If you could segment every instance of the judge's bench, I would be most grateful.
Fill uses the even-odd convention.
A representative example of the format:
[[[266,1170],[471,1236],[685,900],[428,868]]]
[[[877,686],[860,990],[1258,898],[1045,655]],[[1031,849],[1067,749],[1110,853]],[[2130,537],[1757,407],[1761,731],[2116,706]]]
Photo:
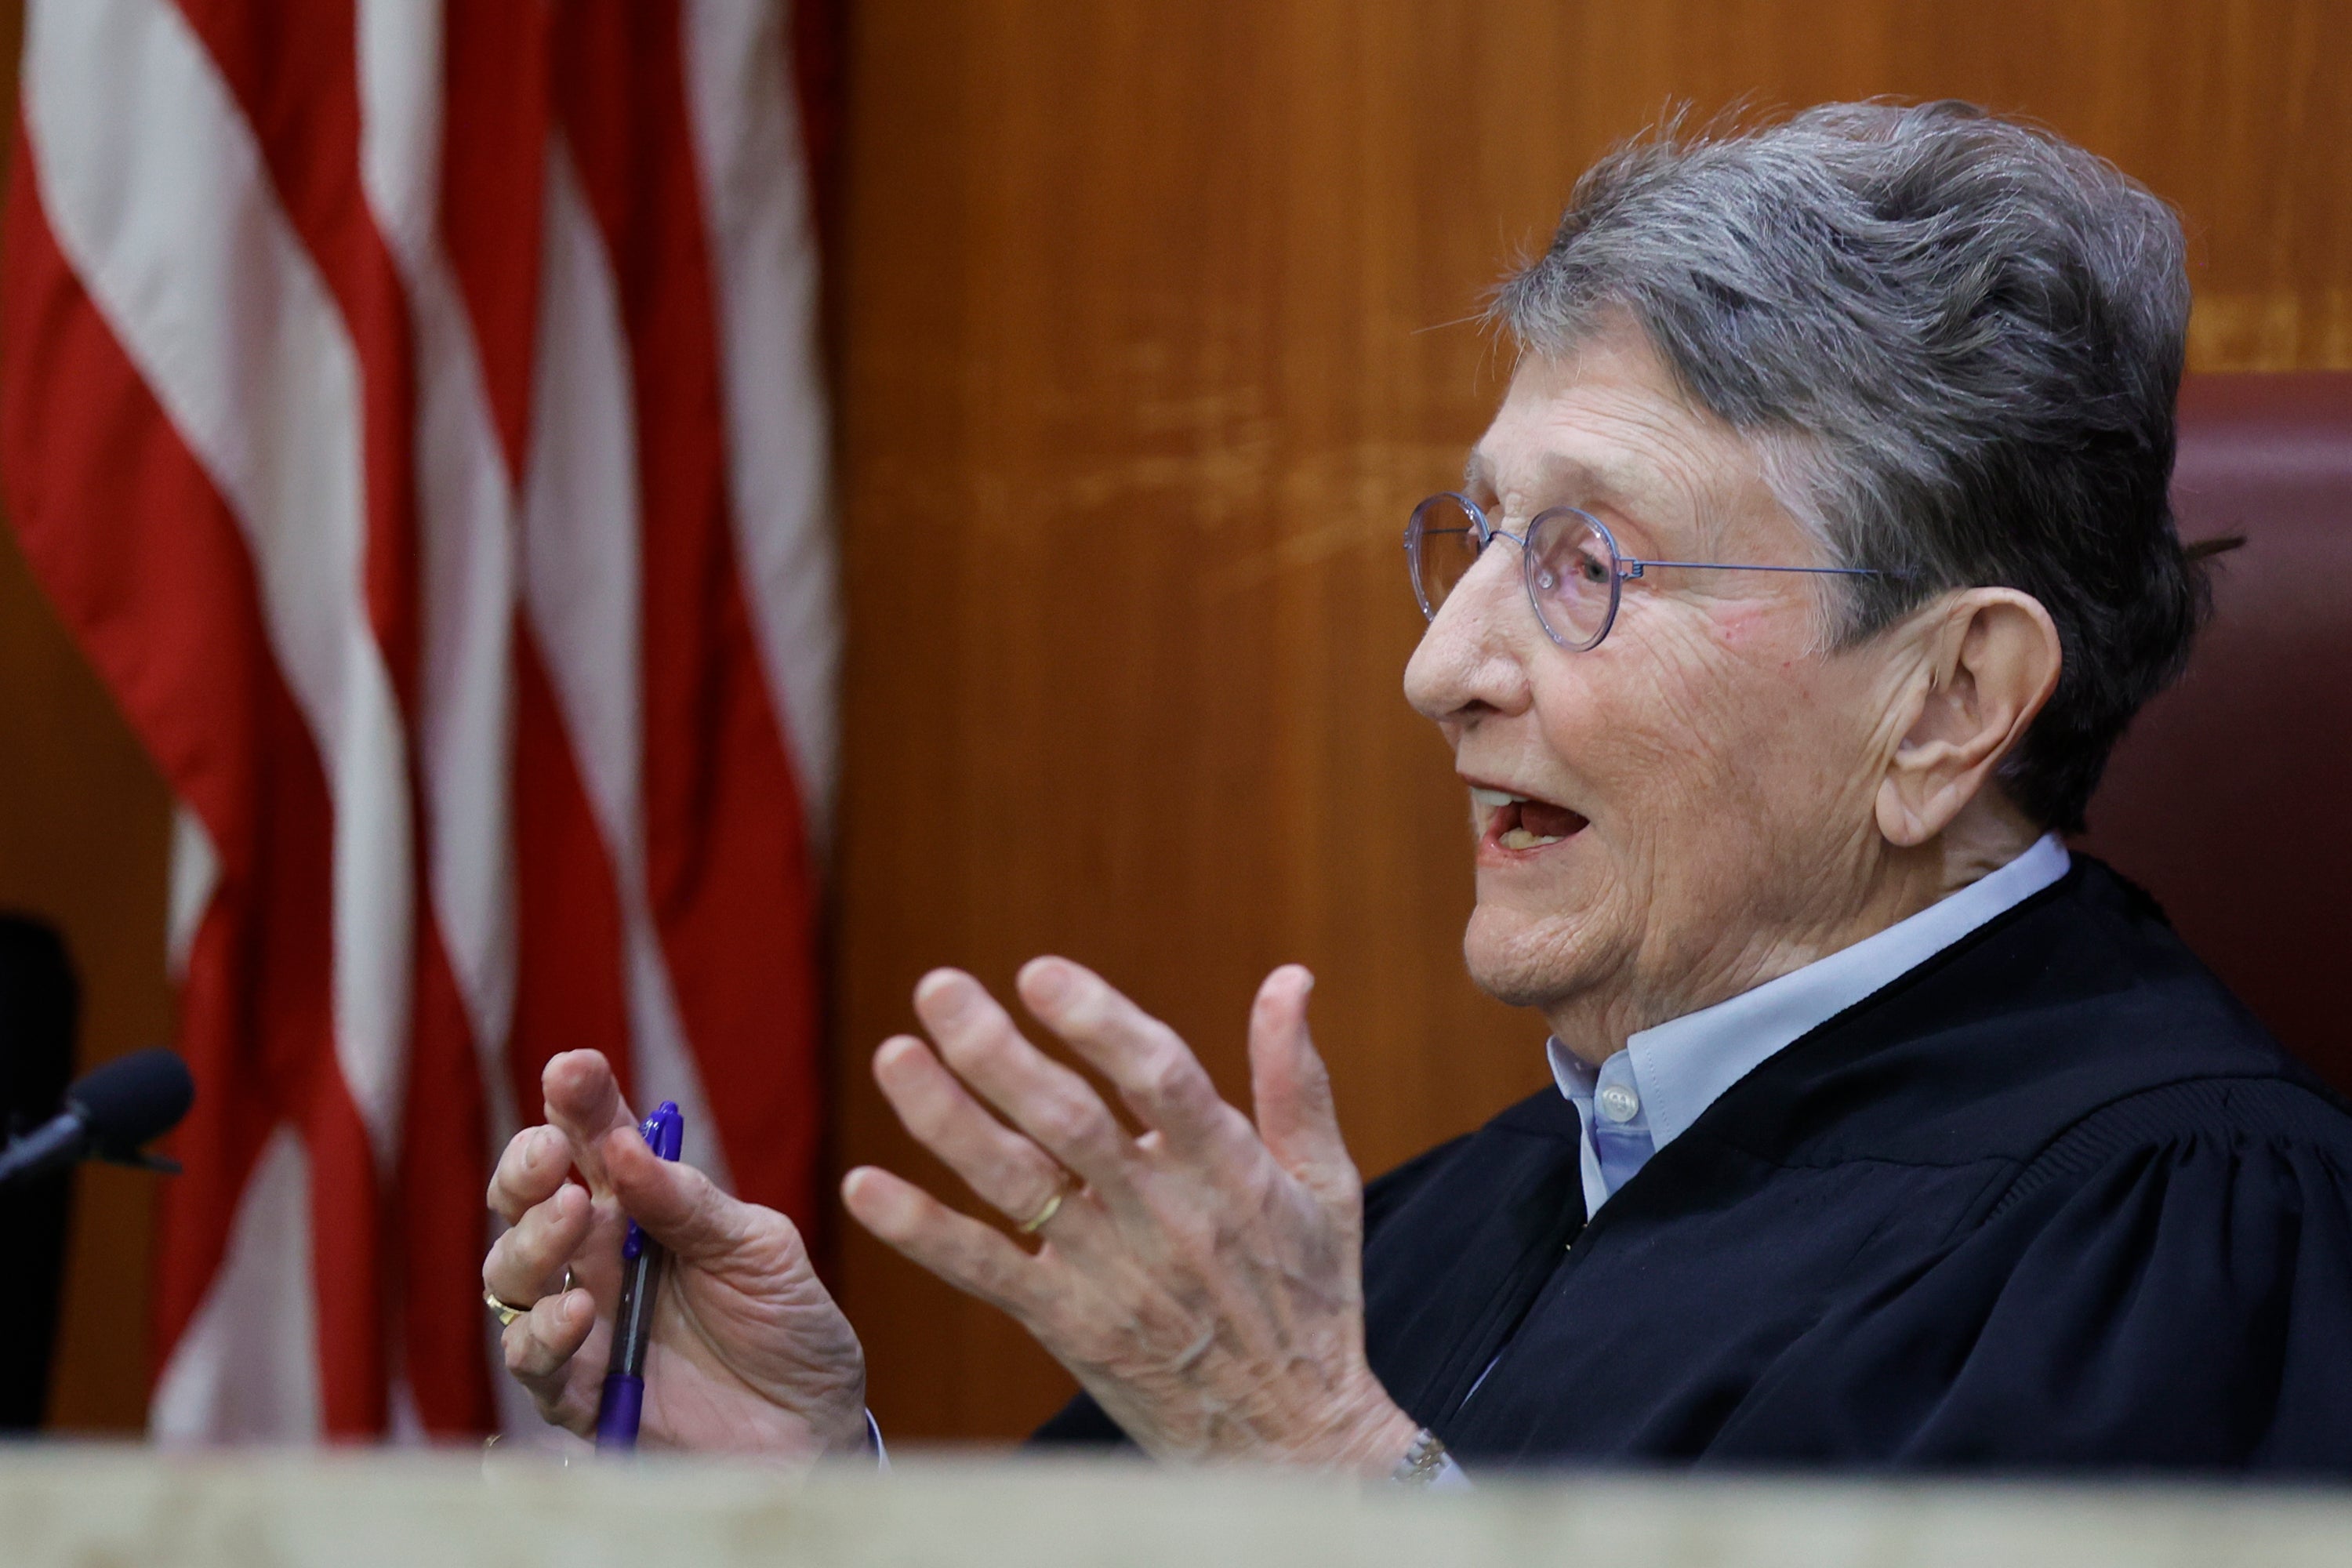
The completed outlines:
[[[14,1568],[731,1568],[757,1563],[811,1568],[971,1568],[975,1565],[1270,1568],[1345,1563],[1401,1568],[1517,1568],[1538,1562],[1655,1568],[2318,1568],[2352,1561],[2352,1498],[2343,1491],[2151,1484],[2102,1487],[1605,1476],[1486,1477],[1472,1490],[1441,1495],[1259,1471],[1168,1470],[1117,1461],[903,1459],[888,1476],[846,1470],[794,1480],[754,1465],[679,1460],[609,1463],[478,1453],[163,1454],[136,1448],[56,1447],[0,1452],[0,1561]]]

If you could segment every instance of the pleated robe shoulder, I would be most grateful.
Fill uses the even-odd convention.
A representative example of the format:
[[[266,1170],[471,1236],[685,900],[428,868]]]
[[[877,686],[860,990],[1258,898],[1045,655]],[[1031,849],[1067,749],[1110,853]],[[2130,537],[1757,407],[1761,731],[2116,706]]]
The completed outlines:
[[[2352,1475],[2352,1111],[2287,1053],[2179,940],[2151,900],[2096,862],[2079,856],[2067,877],[1765,1061],[1657,1154],[1586,1223],[1574,1108],[1548,1089],[1373,1183],[1368,1190],[1365,1265],[1370,1362],[1388,1391],[1469,1468],[1559,1464],[1985,1471],[2207,1470]],[[1083,1394],[1036,1435],[1044,1442],[1120,1441],[1118,1428]]]

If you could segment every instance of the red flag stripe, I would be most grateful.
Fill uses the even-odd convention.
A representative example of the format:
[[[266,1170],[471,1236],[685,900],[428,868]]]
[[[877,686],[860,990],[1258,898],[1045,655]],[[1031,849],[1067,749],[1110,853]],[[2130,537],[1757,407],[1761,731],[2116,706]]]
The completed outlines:
[[[491,1368],[485,1353],[486,1321],[479,1302],[480,1260],[470,1245],[483,1236],[483,1194],[488,1184],[493,1133],[483,1079],[472,1051],[467,1009],[434,923],[426,921],[419,932],[420,960],[415,1009],[415,1039],[407,1082],[409,1106],[389,1219],[399,1261],[398,1378],[423,1431],[440,1437],[460,1436],[492,1429],[498,1422]]]
[[[363,192],[357,14],[344,0],[288,8],[262,0],[178,0],[255,132],[282,205],[340,305],[362,371],[370,616],[412,733],[419,707],[418,503],[414,420],[419,394],[406,290]],[[424,1426],[446,1433],[478,1430],[489,1417],[489,1384],[479,1345],[479,1321],[459,1290],[471,1271],[446,1237],[476,1233],[478,1194],[487,1177],[488,1110],[473,1053],[475,1030],[435,919],[417,922],[403,1100],[417,1113],[404,1116],[394,1178],[392,1233],[399,1240],[400,1361]],[[499,519],[480,529],[470,517],[453,520],[459,538],[495,542]],[[424,846],[430,796],[412,828],[414,859]],[[478,788],[446,792],[463,809],[479,797]],[[376,105],[372,125],[394,124],[391,105]],[[339,1346],[330,1327],[329,1354],[374,1348]],[[487,650],[502,678],[503,646]],[[474,580],[489,575],[469,562]]]
[[[566,10],[556,20],[556,103],[619,283],[637,419],[644,548],[645,826],[648,889],[688,1037],[704,1075],[730,1086],[711,1108],[741,1192],[813,1221],[816,1110],[804,1076],[777,1067],[815,1058],[814,878],[798,794],[753,638],[731,544],[719,345],[674,5]]]
[[[549,9],[541,0],[483,0],[450,9],[444,17],[444,144],[467,150],[441,162],[439,227],[478,351],[483,387],[511,480],[526,471],[541,296],[542,197],[549,123],[547,36]],[[623,919],[610,848],[598,827],[538,637],[525,615],[513,624],[513,798],[528,805],[512,820],[516,943],[506,1062],[514,1104],[524,1113],[537,1110],[541,1068],[559,1050],[594,1047],[628,1075],[630,1059]]]
[[[396,1142],[410,976],[410,805],[400,718],[366,607],[362,368],[327,285],[275,199],[258,148],[205,48],[167,0],[101,0],[89,5],[44,4],[28,17],[23,102],[50,229],[121,344],[235,516],[253,562],[270,648],[317,743],[333,802],[332,984],[336,1055],[382,1160]]]
[[[292,7],[266,0],[174,0],[205,46],[253,132],[284,214],[335,297],[361,361],[363,394],[363,445],[367,500],[366,579],[372,620],[396,691],[414,712],[418,617],[411,416],[415,395],[404,298],[392,258],[368,211],[360,184],[360,111],[352,0],[306,0]]]
[[[408,341],[381,349],[413,356],[415,400],[400,454],[415,473],[414,538],[423,587],[415,639],[422,661],[414,708],[422,827],[418,852],[430,889],[430,917],[421,921],[409,1106],[393,1218],[402,1260],[402,1381],[422,1429],[445,1436],[478,1431],[496,1423],[494,1387],[483,1351],[490,1340],[473,1291],[478,1264],[461,1238],[482,1234],[480,1198],[493,1149],[517,1124],[505,1067],[516,967],[512,793],[514,500],[460,287],[438,232],[445,58],[436,16],[406,0],[360,0],[355,65],[362,111],[357,157],[368,208],[405,290]]]
[[[440,226],[469,312],[488,399],[510,476],[524,472],[538,315],[544,163],[551,120],[548,44],[551,8],[544,0],[468,0],[444,14],[443,146],[462,151],[440,161]]]
[[[321,1415],[331,1429],[373,1430],[383,1416],[378,1218],[370,1155],[386,1163],[396,1145],[410,1000],[410,819],[404,737],[367,606],[362,369],[329,288],[271,189],[265,153],[186,14],[161,0],[121,0],[97,5],[43,5],[28,18],[23,103],[48,229],[141,380],[233,519],[252,568],[265,643],[314,743],[325,784],[330,954],[331,1063],[271,1063],[281,1093],[300,1089],[311,1242],[236,1226],[221,1278],[238,1282],[274,1274],[245,1255],[249,1248],[313,1260]],[[257,863],[288,853],[320,858],[320,846],[289,835],[313,824],[272,802],[253,816]],[[165,1376],[158,1409],[186,1415],[200,1384],[230,1399],[243,1390],[217,1378],[218,1356],[187,1377]],[[338,1072],[367,1134],[356,1143],[331,1120]],[[299,1011],[306,991],[290,979],[284,995],[254,994],[252,1012]],[[233,1316],[199,1310],[197,1329],[248,1332]],[[233,896],[236,861],[224,854],[216,901]],[[282,911],[256,910],[259,941],[272,940]],[[204,1418],[234,1423],[236,1411],[224,1405]]]
[[[331,814],[326,781],[306,724],[275,666],[252,563],[235,520],[55,246],[25,140],[20,138],[5,247],[5,467],[11,519],[37,572],[175,789],[200,815],[220,865],[218,888],[188,960],[179,1040],[204,1090],[173,1143],[188,1173],[163,1189],[156,1309],[159,1350],[181,1339],[223,1264],[240,1194],[273,1125],[294,1122],[310,1151],[314,1214],[356,1217],[313,1223],[306,1249],[317,1261],[319,1314],[367,1353],[325,1359],[314,1421],[333,1431],[373,1431],[382,1425],[381,1289],[368,1144],[331,1049]],[[272,1408],[254,1414],[275,1431],[300,1415]]]
[[[540,1107],[540,1076],[548,1059],[562,1051],[587,1048],[602,1051],[627,1083],[633,1068],[624,917],[611,858],[567,738],[559,703],[535,635],[525,627],[517,637],[518,698],[515,774],[518,797],[530,804],[517,817],[518,946],[515,1008],[509,1043],[509,1071],[516,1101],[529,1114]]]
[[[644,540],[639,526],[639,445],[627,367],[627,347],[609,257],[585,205],[573,160],[557,137],[550,144],[541,231],[542,277],[529,459],[522,488],[523,594],[528,617],[599,834],[609,849],[630,1047],[624,1081],[636,1099],[675,1099],[686,1113],[689,1150],[697,1159],[712,1160],[708,1102],[685,1052],[674,994],[646,892],[643,769]],[[724,1161],[713,1161],[713,1174],[724,1179]]]

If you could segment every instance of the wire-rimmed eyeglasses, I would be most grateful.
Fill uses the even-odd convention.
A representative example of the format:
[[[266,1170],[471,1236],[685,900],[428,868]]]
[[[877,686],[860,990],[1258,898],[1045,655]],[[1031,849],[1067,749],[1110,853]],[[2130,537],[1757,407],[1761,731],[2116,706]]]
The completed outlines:
[[[1616,616],[1622,583],[1658,567],[1850,575],[1897,575],[1873,568],[1764,565],[1632,558],[1622,554],[1608,527],[1588,513],[1571,507],[1556,507],[1537,514],[1519,536],[1493,526],[1478,504],[1455,492],[1442,492],[1423,500],[1413,510],[1403,541],[1413,589],[1425,616],[1433,620],[1441,605],[1494,539],[1509,539],[1521,547],[1524,582],[1538,623],[1555,644],[1572,651],[1591,650],[1605,639]]]

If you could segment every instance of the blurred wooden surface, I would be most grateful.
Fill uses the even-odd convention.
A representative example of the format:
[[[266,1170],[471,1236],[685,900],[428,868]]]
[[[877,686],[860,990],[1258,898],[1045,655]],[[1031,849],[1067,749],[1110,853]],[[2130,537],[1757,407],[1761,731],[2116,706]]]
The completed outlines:
[[[1265,968],[1300,958],[1321,974],[1316,1016],[1360,1163],[1384,1166],[1540,1083],[1539,1027],[1477,997],[1456,958],[1469,886],[1445,756],[1397,695],[1416,625],[1394,548],[1405,505],[1454,473],[1499,384],[1494,347],[1464,325],[1509,256],[1540,245],[1579,169],[1673,99],[1788,106],[1874,92],[1963,96],[2036,116],[2111,156],[2183,207],[2196,256],[2195,362],[2203,369],[2352,367],[2352,71],[2345,6],[2284,0],[847,0],[851,37],[835,290],[851,636],[846,783],[836,868],[836,1157],[916,1170],[864,1074],[870,1047],[909,1021],[907,989],[932,963],[962,963],[1000,985],[1022,958],[1050,948],[1094,962],[1187,1031],[1238,1094],[1242,1008]],[[169,1035],[162,955],[168,801],[107,699],[0,542],[0,900],[59,921],[84,972],[86,1060]],[[845,1233],[835,1273],[875,1355],[875,1405],[894,1436],[1007,1436],[1050,1410],[1068,1385],[1017,1330]],[[83,1184],[54,1419],[79,1427],[134,1427],[143,1415],[145,1186],[100,1172]],[[0,60],[11,61],[22,0],[0,0]]]
[[[1419,628],[1395,543],[1409,503],[1453,477],[1499,387],[1496,346],[1465,324],[1508,258],[1541,246],[1580,169],[1677,98],[1705,115],[1742,98],[1767,108],[1879,93],[1962,97],[2034,116],[2110,156],[2181,206],[2192,233],[2201,368],[2352,365],[2352,14],[2339,5],[1660,0],[1230,0],[1188,4],[866,0],[853,7],[838,303],[851,653],[838,883],[837,1155],[953,1181],[910,1152],[865,1074],[871,1047],[910,1022],[907,992],[926,967],[954,962],[1000,987],[1027,955],[1055,950],[1096,964],[1184,1031],[1238,1096],[1244,1005],[1267,968],[1299,959],[1320,975],[1315,1016],[1359,1163],[1379,1170],[1543,1083],[1540,1024],[1481,999],[1462,974],[1457,942],[1470,896],[1459,794],[1438,741],[1400,700],[1400,671]],[[1011,1436],[1048,1413],[1070,1385],[1016,1328],[843,1227],[842,1290],[873,1354],[873,1403],[887,1431],[909,1436]]]
[[[2352,1496],[2340,1487],[2083,1486],[1599,1476],[1517,1478],[1486,1468],[1475,1489],[1435,1495],[1278,1470],[1152,1468],[1112,1459],[973,1463],[903,1454],[887,1478],[845,1463],[792,1482],[771,1467],[707,1457],[570,1465],[499,1453],[157,1456],[130,1447],[62,1447],[0,1453],[0,1501],[11,1568],[507,1568],[553,1562],[570,1568],[630,1568],[668,1561],[709,1568],[1517,1568],[1531,1562],[1642,1563],[1646,1568],[1781,1568],[1793,1563],[1930,1568],[1991,1563],[2005,1568],[2338,1568],[2352,1521]]]

